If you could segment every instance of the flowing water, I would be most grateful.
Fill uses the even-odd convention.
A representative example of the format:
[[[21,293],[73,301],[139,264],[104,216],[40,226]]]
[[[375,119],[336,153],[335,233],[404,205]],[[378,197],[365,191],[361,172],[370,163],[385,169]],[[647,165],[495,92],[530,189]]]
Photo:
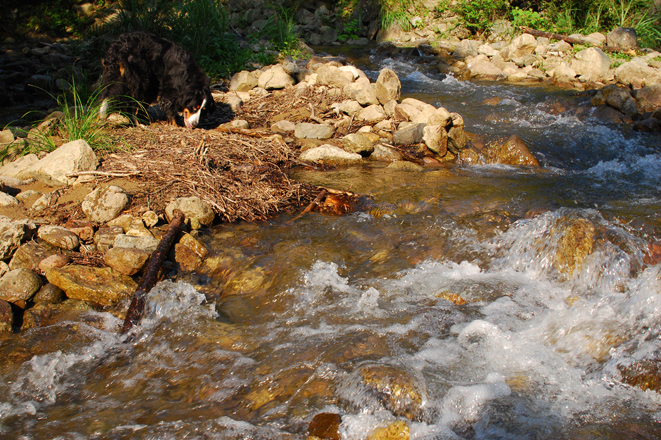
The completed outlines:
[[[567,91],[490,83],[461,82],[427,72],[423,60],[372,60],[368,67],[373,78],[384,65],[398,71],[405,94],[462,113],[469,131],[489,137],[518,133],[542,163],[541,169],[500,166],[448,166],[419,173],[387,170],[378,164],[326,172],[298,171],[295,178],[368,195],[361,211],[340,217],[311,213],[297,220],[284,216],[263,224],[221,225],[199,237],[212,250],[202,269],[175,282],[162,282],[149,296],[146,316],[129,341],[115,333],[119,320],[108,313],[89,313],[81,320],[28,331],[0,342],[0,438],[121,439],[249,439],[306,438],[309,421],[320,412],[340,413],[342,439],[364,439],[374,429],[400,419],[408,422],[412,439],[620,439],[661,437],[660,371],[661,267],[643,262],[648,243],[661,234],[661,137],[597,123],[588,110],[574,111],[571,103],[583,100]]]

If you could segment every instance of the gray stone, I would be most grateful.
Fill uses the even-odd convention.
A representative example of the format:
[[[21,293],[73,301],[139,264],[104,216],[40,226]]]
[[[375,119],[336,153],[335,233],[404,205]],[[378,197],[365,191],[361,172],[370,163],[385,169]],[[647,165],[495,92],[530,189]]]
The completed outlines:
[[[43,225],[38,230],[38,235],[41,239],[54,246],[62,249],[71,250],[77,249],[80,243],[77,235],[65,228],[59,226]]]
[[[479,55],[467,63],[471,76],[471,77],[479,79],[498,80],[502,80],[507,77],[503,71],[495,65],[484,55]]]
[[[411,123],[402,127],[400,124],[400,128],[393,133],[393,143],[396,145],[411,145],[420,143],[423,139],[424,131],[425,124],[421,123],[417,124]]]
[[[294,78],[287,73],[282,66],[278,64],[273,66],[268,70],[261,74],[258,79],[258,86],[267,90],[278,89],[282,89],[289,85],[295,84]]]
[[[590,81],[595,81],[600,77],[608,72],[610,68],[610,59],[600,48],[591,47],[575,54],[575,58],[571,63],[571,67],[576,73],[578,75]]]
[[[0,299],[13,303],[20,301],[30,301],[32,298],[42,286],[41,278],[35,272],[25,269],[15,269],[5,274],[0,280]]]
[[[386,68],[381,70],[376,83],[376,92],[379,102],[383,105],[392,100],[399,101],[401,94],[401,83],[397,75],[393,70]]]
[[[473,57],[478,55],[478,48],[483,44],[479,41],[475,40],[470,40],[466,39],[462,40],[452,53],[452,57],[458,59],[464,59],[469,57]]]
[[[632,59],[632,61],[624,63],[615,69],[615,78],[619,81],[625,84],[637,84],[647,86],[653,85],[661,83],[661,74],[658,69],[649,66],[645,60],[639,57]]]
[[[118,234],[115,238],[112,248],[118,247],[121,248],[136,248],[150,253],[155,251],[160,241],[152,236],[153,237],[145,236],[134,236],[122,234]],[[110,248],[107,252],[110,252]]]
[[[304,161],[318,163],[347,163],[345,162],[353,163],[362,161],[362,156],[359,154],[346,151],[341,148],[332,145],[327,144],[304,151],[299,158]]]
[[[607,45],[625,50],[636,49],[638,48],[637,34],[634,28],[617,27],[607,34]]]
[[[129,197],[120,186],[113,185],[96,188],[86,196],[82,203],[82,210],[90,221],[101,223],[107,222],[115,218],[130,205],[130,201]]]
[[[31,166],[39,161],[39,157],[35,154],[32,153],[25,155],[12,162],[8,163],[0,168],[0,175],[5,177],[18,178],[19,174],[20,174]]]
[[[196,229],[200,229],[202,225],[207,226],[211,226],[215,217],[215,213],[209,204],[202,200],[197,196],[179,198],[169,203],[166,207],[165,211],[166,219],[170,222],[173,217],[173,211],[177,209],[181,210],[185,216],[185,221],[190,224],[191,228]]]
[[[295,124],[287,120],[281,120],[273,124],[272,124],[270,128],[272,132],[282,134],[289,135],[294,133],[296,126]]]
[[[364,157],[368,157],[374,150],[374,146],[370,140],[365,136],[358,133],[354,133],[346,136],[342,139],[343,148],[347,151],[354,153],[357,153]]]
[[[23,220],[12,221],[6,217],[0,216],[0,260],[5,260],[12,256],[21,243],[32,238],[36,231],[36,225],[27,219]]]
[[[245,70],[236,73],[231,77],[229,89],[231,91],[237,91],[246,92],[252,89],[258,85],[258,79],[254,72],[246,71]]]
[[[37,162],[29,166],[16,176],[14,176],[22,179],[33,178],[41,180],[48,184],[63,185],[72,185],[75,181],[77,177],[67,177],[68,174],[80,171],[91,171],[96,169],[98,165],[98,161],[95,153],[86,141],[81,139],[64,144]]]
[[[363,108],[357,101],[351,100],[346,100],[339,104],[337,107],[339,111],[348,115],[352,116],[360,112]]]
[[[366,123],[376,123],[381,121],[387,118],[386,113],[380,105],[371,105],[361,110],[356,116],[357,121],[363,121]]]
[[[403,156],[400,152],[393,148],[381,144],[377,144],[374,146],[374,150],[370,156],[370,160],[383,161],[394,161],[403,160]]]
[[[294,136],[299,139],[317,139],[324,140],[330,138],[334,133],[334,129],[329,126],[324,124],[308,123],[301,123],[297,124],[294,132]]]
[[[504,60],[507,61],[517,58],[522,58],[533,53],[537,47],[537,41],[535,37],[529,34],[525,33],[513,39],[511,44],[502,49],[500,53]]]
[[[441,157],[447,153],[448,136],[444,126],[438,125],[426,125],[423,130],[423,140],[429,149]]]
[[[12,207],[17,206],[19,205],[19,201],[17,199],[10,195],[3,192],[0,192],[0,207]]]

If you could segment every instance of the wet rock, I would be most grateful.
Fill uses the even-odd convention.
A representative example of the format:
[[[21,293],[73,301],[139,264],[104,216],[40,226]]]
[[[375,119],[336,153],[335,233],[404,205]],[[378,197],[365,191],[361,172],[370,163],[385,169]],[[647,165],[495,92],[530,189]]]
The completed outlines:
[[[600,77],[608,72],[610,68],[610,59],[600,48],[591,47],[575,54],[570,67],[580,76],[589,81],[595,81]]]
[[[328,144],[318,146],[305,151],[300,155],[300,159],[304,161],[318,163],[345,163],[360,162],[363,158],[360,154],[348,152],[341,148]]]
[[[63,290],[54,285],[50,283],[44,284],[31,300],[35,303],[41,303],[58,304],[64,301],[66,297]]]
[[[258,85],[259,82],[257,77],[254,72],[244,70],[236,73],[233,75],[230,81],[229,90],[232,91],[246,92],[249,91]]]
[[[377,123],[386,119],[387,116],[383,108],[379,105],[371,105],[362,109],[356,116],[356,120],[364,122],[368,124]]]
[[[111,185],[96,188],[86,196],[82,203],[82,210],[90,221],[101,223],[105,223],[115,218],[124,210],[129,206],[130,202],[129,196],[124,192],[123,188],[115,185]]]
[[[386,68],[381,70],[376,83],[376,90],[377,98],[382,105],[383,105],[392,100],[399,101],[401,94],[401,83],[396,73],[390,69]]]
[[[414,171],[419,172],[425,170],[422,166],[412,162],[404,160],[397,160],[389,164],[387,168],[393,170],[410,171]]]
[[[34,271],[38,271],[40,262],[49,257],[56,254],[53,250],[48,249],[35,241],[28,241],[17,249],[12,258],[9,264],[10,269],[26,269]]]
[[[138,248],[130,248],[115,246],[106,252],[103,257],[105,263],[114,270],[122,274],[129,276],[135,275],[137,273],[143,268],[152,253]]]
[[[647,360],[635,361],[631,364],[626,366],[623,365],[617,366],[622,376],[622,382],[637,387],[643,391],[650,390],[658,392],[661,392],[661,370],[659,361],[655,360],[645,359]]]
[[[408,440],[410,437],[410,430],[407,423],[403,421],[397,421],[392,423],[385,427],[378,428],[373,431],[367,436],[367,440]]]
[[[63,321],[79,321],[83,313],[93,310],[91,306],[83,301],[69,299],[59,304],[40,302],[33,307],[25,311],[23,318],[23,323],[20,330],[26,330],[32,328],[38,328],[53,325]]]
[[[94,242],[96,246],[98,251],[105,252],[109,249],[114,246],[115,239],[119,235],[123,235],[125,230],[120,226],[101,226],[94,236]]]
[[[64,144],[37,162],[34,163],[19,173],[16,177],[23,179],[34,178],[43,181],[48,184],[61,185],[72,185],[75,181],[77,177],[67,177],[68,174],[80,171],[91,171],[96,169],[98,165],[98,160],[93,150],[85,140],[77,140]]]
[[[184,213],[186,223],[190,223],[191,229],[200,229],[202,225],[209,226],[212,224],[215,217],[215,213],[208,203],[195,196],[178,198],[166,206],[165,213],[167,221],[170,222],[173,217],[173,210],[178,209]]]
[[[632,117],[621,112],[609,106],[600,106],[595,109],[592,115],[594,118],[603,123],[623,123],[630,124],[633,122]]]
[[[150,253],[156,250],[159,243],[159,240],[152,236],[132,236],[124,234],[117,234],[112,247],[129,248],[136,248]]]
[[[13,221],[6,217],[0,216],[0,260],[5,260],[12,256],[12,255],[21,244],[23,242],[32,238],[36,231],[36,225],[27,219],[21,220]]]
[[[513,135],[505,141],[498,141],[490,143],[486,152],[487,160],[489,164],[524,165],[529,166],[539,166],[537,159],[532,155],[522,139],[515,135]]]
[[[13,329],[14,318],[10,303],[4,300],[0,299],[0,333],[11,333]]]
[[[661,132],[661,121],[655,118],[649,118],[642,120],[635,123],[633,128],[635,131],[644,132],[650,133]]]
[[[183,234],[183,236],[175,246],[175,261],[180,264],[181,268],[184,270],[191,271],[197,269],[202,263],[208,254],[208,250],[204,244],[197,240],[191,234]]]
[[[653,112],[661,107],[661,84],[657,84],[650,86],[644,87],[634,92],[634,96],[638,109],[639,113]]]
[[[131,278],[109,268],[100,268],[76,265],[72,265],[61,268],[50,269],[46,274],[48,281],[63,290],[68,298],[81,300],[104,306],[116,305],[122,299],[130,297],[135,291],[138,285]]]
[[[464,149],[467,143],[467,137],[464,130],[462,126],[452,126],[448,131],[448,150],[456,154],[463,149]]]
[[[0,279],[0,299],[13,303],[20,301],[30,301],[32,298],[42,286],[42,280],[35,272],[25,269],[16,269],[8,272]]]
[[[426,125],[423,130],[423,140],[429,149],[441,157],[447,155],[448,136],[445,128],[439,125]]]
[[[611,84],[606,86],[599,90],[591,100],[592,104],[596,106],[601,105],[607,105],[625,114],[632,116],[638,113],[638,109],[637,104],[629,92],[629,91],[615,84]]]
[[[321,413],[314,416],[308,427],[308,432],[310,436],[314,436],[321,439],[334,440],[341,440],[340,427],[342,420],[340,414],[328,413]]]
[[[294,136],[299,139],[318,139],[323,140],[328,139],[332,136],[334,132],[333,128],[329,126],[324,124],[310,123],[300,123],[297,124],[294,132]]]
[[[374,150],[374,146],[370,140],[365,136],[361,134],[357,133],[353,133],[346,136],[342,139],[342,145],[345,150],[350,152],[359,154],[364,157],[368,157]]]
[[[64,227],[47,225],[43,225],[38,230],[38,237],[55,247],[68,250],[72,250],[77,249],[80,243],[78,236]]]
[[[383,406],[397,416],[405,417],[411,420],[419,420],[422,415],[422,407],[424,392],[412,377],[403,369],[395,366],[379,364],[362,366],[359,373],[364,386],[372,393],[373,393]]]
[[[617,27],[610,32],[606,35],[607,45],[625,50],[638,49],[638,44],[636,31],[633,28]]]
[[[271,67],[271,68],[259,75],[258,82],[258,86],[267,90],[282,89],[288,85],[292,85],[296,82],[293,77],[288,74],[280,64],[278,64]]]
[[[400,128],[393,133],[393,143],[396,145],[413,145],[422,142],[424,134],[424,130],[425,124],[422,123],[418,124],[410,123],[405,125],[400,123]]]
[[[579,219],[572,222],[565,227],[564,233],[556,251],[556,266],[559,272],[571,276],[577,268],[579,268],[586,257],[592,252],[595,235],[595,227],[593,223],[586,219]]]

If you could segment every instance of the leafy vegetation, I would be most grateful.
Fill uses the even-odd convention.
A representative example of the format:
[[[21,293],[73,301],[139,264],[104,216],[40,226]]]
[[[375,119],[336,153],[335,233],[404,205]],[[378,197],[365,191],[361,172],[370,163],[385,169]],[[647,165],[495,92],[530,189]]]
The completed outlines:
[[[360,26],[360,21],[357,17],[356,19],[350,20],[345,23],[342,34],[340,34],[338,38],[342,41],[351,40],[355,40],[359,38]]]
[[[381,24],[382,28],[386,29],[396,24],[400,26],[404,31],[408,31],[412,28],[408,18],[407,10],[413,6],[412,0],[380,0],[381,6]]]

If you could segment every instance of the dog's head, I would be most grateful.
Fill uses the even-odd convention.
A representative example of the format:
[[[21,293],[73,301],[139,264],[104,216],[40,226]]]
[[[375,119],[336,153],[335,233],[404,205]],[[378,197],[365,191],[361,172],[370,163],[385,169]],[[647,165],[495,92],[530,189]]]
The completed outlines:
[[[188,88],[184,94],[182,101],[184,105],[183,113],[184,117],[184,122],[187,128],[195,128],[199,123],[202,112],[208,113],[213,111],[215,107],[215,103],[211,94],[210,88],[206,86],[203,88]]]

